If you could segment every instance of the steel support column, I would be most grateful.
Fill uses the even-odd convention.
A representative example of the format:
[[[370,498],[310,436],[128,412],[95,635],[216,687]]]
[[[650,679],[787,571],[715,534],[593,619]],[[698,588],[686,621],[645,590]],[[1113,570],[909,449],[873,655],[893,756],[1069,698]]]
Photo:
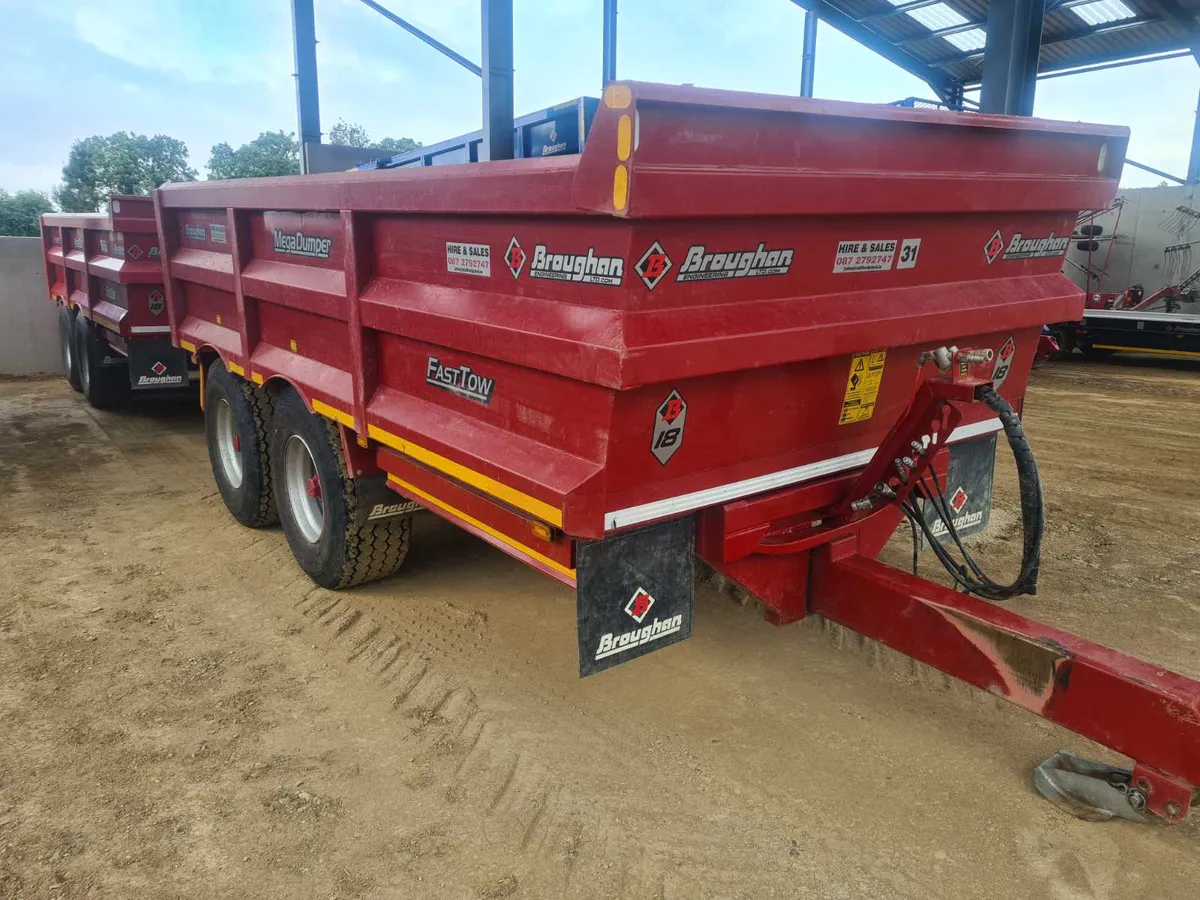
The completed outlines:
[[[980,112],[1032,116],[1046,0],[992,0],[988,7],[986,44],[984,52]]]
[[[513,134],[514,126],[513,77],[513,0],[482,0],[482,59],[483,139],[480,155],[480,160],[500,160],[514,158]]]
[[[603,42],[602,65],[602,87],[617,79],[617,28],[618,0],[603,0]]]
[[[303,173],[307,173],[308,167],[303,148],[306,143],[321,143],[319,104],[314,7],[314,0],[291,0],[295,73],[299,140],[301,148],[301,168]]]
[[[1198,101],[1198,107],[1195,115],[1193,133],[1187,175],[1187,184],[1200,184],[1200,101]]]
[[[805,10],[801,74],[801,97],[813,97],[815,71],[815,60],[818,18],[817,14],[812,10]]]

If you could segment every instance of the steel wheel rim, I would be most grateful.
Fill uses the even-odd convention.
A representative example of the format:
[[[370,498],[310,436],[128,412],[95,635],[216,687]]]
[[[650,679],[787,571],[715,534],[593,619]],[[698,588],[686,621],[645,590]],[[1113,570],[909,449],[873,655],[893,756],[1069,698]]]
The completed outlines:
[[[216,441],[219,460],[224,477],[234,489],[240,488],[243,482],[244,472],[242,459],[236,439],[236,430],[233,409],[225,398],[220,398],[216,411]]]
[[[284,478],[289,506],[296,524],[305,540],[310,543],[316,543],[322,534],[325,518],[322,499],[309,495],[308,485],[317,477],[315,462],[309,447],[301,436],[293,433],[285,443]]]

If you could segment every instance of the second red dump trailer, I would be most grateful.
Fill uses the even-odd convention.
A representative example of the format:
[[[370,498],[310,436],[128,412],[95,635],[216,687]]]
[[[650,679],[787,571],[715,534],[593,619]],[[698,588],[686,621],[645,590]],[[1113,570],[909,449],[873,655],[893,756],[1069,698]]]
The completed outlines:
[[[63,367],[70,384],[94,406],[102,408],[116,404],[131,393],[186,387],[194,370],[186,353],[172,344],[162,280],[162,266],[153,203],[150,197],[113,195],[107,212],[87,214],[52,213],[41,216],[41,231],[49,296],[58,308]]]
[[[168,185],[155,194],[172,335],[199,363],[213,473],[230,512],[251,527],[280,519],[297,562],[322,586],[340,588],[394,572],[407,554],[410,510],[423,506],[576,590],[580,673],[587,675],[690,636],[695,555],[759,598],[779,625],[817,612],[1133,757],[1132,772],[1056,756],[1038,776],[1042,792],[1091,816],[1183,818],[1200,777],[1200,684],[1008,612],[993,601],[1036,590],[1042,522],[1041,484],[1018,418],[1042,323],[1078,318],[1081,294],[1059,271],[1078,210],[1104,207],[1114,196],[1127,142],[1125,129],[636,84],[608,86],[580,156],[249,181]],[[947,448],[1001,433],[1014,452],[1021,480],[1025,559],[1012,583],[994,582],[968,557],[932,541],[962,592],[877,563],[882,545],[921,499],[936,505],[951,536],[962,486],[946,483]]]

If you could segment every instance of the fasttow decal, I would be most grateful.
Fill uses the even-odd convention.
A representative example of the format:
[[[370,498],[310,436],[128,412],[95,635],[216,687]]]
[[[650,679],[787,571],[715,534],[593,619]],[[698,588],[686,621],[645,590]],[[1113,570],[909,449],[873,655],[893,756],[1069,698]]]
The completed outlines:
[[[485,405],[490,404],[495,385],[494,379],[479,375],[466,365],[452,367],[444,365],[435,357],[428,357],[427,364],[426,382],[431,385]]]

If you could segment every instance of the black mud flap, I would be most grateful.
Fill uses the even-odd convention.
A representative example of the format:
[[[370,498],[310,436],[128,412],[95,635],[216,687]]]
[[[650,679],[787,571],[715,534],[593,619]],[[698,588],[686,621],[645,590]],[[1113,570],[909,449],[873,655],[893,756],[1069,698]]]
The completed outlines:
[[[423,508],[419,503],[407,499],[388,487],[386,475],[381,473],[377,475],[353,478],[356,496],[356,525],[362,526],[375,522],[400,516],[409,515]]]
[[[984,531],[989,522],[992,503],[993,481],[997,441],[994,434],[988,437],[959,442],[951,445],[950,460],[944,483],[945,489],[944,496],[951,513],[955,529],[961,537]],[[932,534],[944,542],[952,542],[948,532],[929,501],[923,501],[922,515]]]
[[[172,346],[169,339],[133,340],[128,342],[128,355],[130,385],[133,390],[145,390],[183,387],[188,384],[188,366],[189,356],[186,351]]]
[[[576,555],[578,635],[581,678],[689,638],[692,634],[695,521],[690,517],[614,537],[578,545]]]

